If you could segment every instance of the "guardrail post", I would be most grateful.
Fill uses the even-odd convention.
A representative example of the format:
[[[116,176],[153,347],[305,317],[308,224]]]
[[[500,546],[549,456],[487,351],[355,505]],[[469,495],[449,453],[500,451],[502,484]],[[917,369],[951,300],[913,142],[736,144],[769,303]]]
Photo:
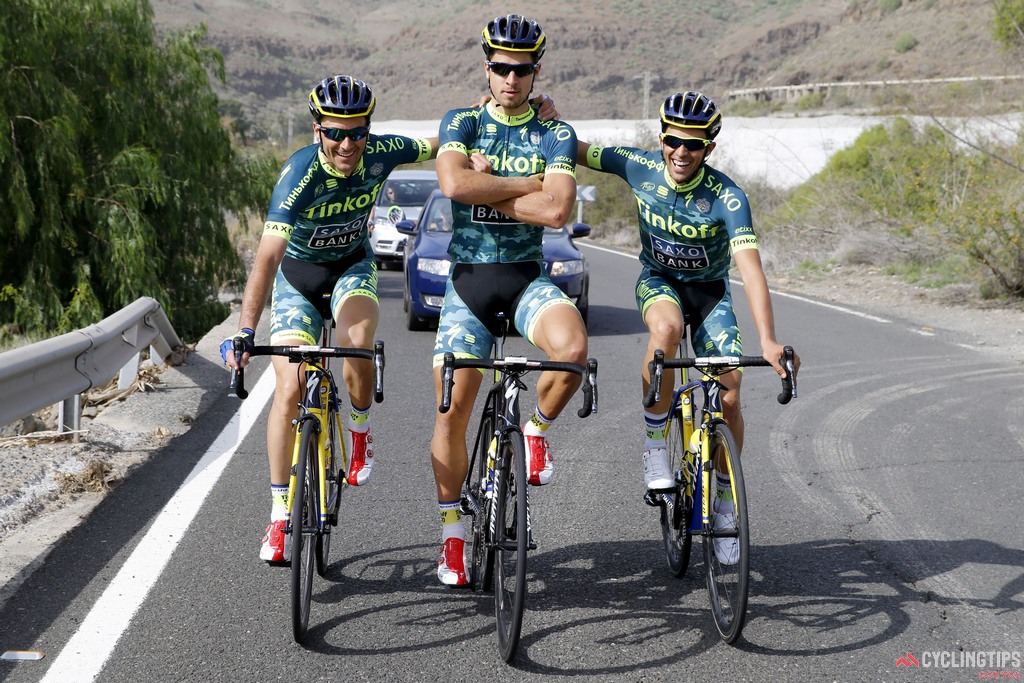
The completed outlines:
[[[74,432],[73,439],[76,443],[79,439],[81,426],[81,405],[82,401],[81,394],[76,394],[63,400],[59,405],[57,430],[62,434],[70,431]]]
[[[118,385],[118,390],[124,390],[132,386],[137,376],[142,352],[138,352],[119,370]]]

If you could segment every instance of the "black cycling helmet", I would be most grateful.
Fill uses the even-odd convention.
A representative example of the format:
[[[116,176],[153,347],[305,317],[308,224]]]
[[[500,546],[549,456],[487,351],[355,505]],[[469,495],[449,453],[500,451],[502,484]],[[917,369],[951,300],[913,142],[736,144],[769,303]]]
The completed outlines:
[[[539,24],[535,21],[517,14],[507,14],[509,15],[496,17],[488,23],[482,32],[481,44],[485,53],[489,58],[494,50],[504,50],[512,52],[535,52],[534,62],[539,61],[543,55],[546,48],[546,37]]]
[[[346,75],[337,75],[323,80],[313,88],[309,95],[308,105],[313,117],[318,121],[324,116],[343,118],[370,117],[375,107],[375,98],[371,89],[362,81]]]
[[[662,105],[660,112],[663,131],[666,125],[707,129],[707,139],[713,140],[720,131],[722,123],[721,113],[713,100],[696,91],[687,91],[669,96]]]

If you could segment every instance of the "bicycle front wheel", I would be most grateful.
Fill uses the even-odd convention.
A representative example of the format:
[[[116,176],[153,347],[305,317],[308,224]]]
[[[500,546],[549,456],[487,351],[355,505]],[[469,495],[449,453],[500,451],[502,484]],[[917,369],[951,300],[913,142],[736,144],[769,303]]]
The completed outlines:
[[[675,483],[674,492],[662,494],[661,519],[664,546],[668,567],[674,576],[679,577],[684,575],[688,567],[692,543],[692,537],[689,530],[694,511],[695,470],[692,466],[692,456],[688,457],[681,413],[677,410],[670,420],[666,436],[670,472],[674,473]]]
[[[495,589],[495,608],[499,650],[505,662],[510,662],[517,653],[521,632],[526,592],[526,567],[529,536],[527,482],[524,439],[521,433],[510,432],[501,440],[495,489]]]
[[[332,537],[337,532],[338,513],[341,495],[344,488],[344,476],[342,466],[344,461],[342,437],[339,426],[340,422],[337,411],[332,409],[327,412],[328,438],[325,444],[325,496],[328,519],[323,533],[317,534],[315,550],[316,571],[322,577],[326,577]]]
[[[731,644],[738,638],[744,625],[748,595],[749,567],[749,533],[745,489],[739,454],[734,437],[726,425],[718,424],[710,437],[711,459],[711,491],[704,495],[713,495],[718,475],[730,479],[730,491],[734,510],[732,514],[712,514],[712,528],[704,539],[704,555],[708,593],[716,627],[724,641]]]
[[[296,465],[295,486],[291,510],[291,590],[293,635],[296,642],[301,643],[307,631],[311,599],[312,582],[319,507],[319,492],[317,484],[318,436],[315,429],[307,423],[301,431],[300,456]]]

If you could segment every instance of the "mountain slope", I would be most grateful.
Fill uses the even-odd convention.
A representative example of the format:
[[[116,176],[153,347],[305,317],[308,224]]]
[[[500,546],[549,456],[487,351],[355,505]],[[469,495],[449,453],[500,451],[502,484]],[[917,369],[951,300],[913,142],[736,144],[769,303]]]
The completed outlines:
[[[992,4],[989,0],[730,0],[699,9],[671,9],[672,3],[637,0],[581,0],[552,3],[530,10],[548,34],[550,45],[537,88],[556,97],[561,114],[568,119],[639,118],[652,115],[665,94],[690,87],[703,89],[721,101],[734,89],[817,82],[1003,75],[1024,72],[1024,64],[1001,53],[991,38]],[[341,0],[327,4],[313,0],[288,0],[280,4],[262,0],[152,0],[159,31],[175,30],[202,22],[209,27],[211,43],[224,53],[229,77],[221,95],[245,104],[247,115],[273,136],[288,120],[305,116],[304,97],[314,82],[331,73],[350,73],[370,82],[378,93],[378,119],[436,119],[448,108],[475,101],[485,86],[478,34],[487,20],[516,7],[491,1],[438,0],[430,5],[396,1]],[[841,102],[861,109],[886,105],[873,96]],[[1020,101],[1019,90],[999,97]]]

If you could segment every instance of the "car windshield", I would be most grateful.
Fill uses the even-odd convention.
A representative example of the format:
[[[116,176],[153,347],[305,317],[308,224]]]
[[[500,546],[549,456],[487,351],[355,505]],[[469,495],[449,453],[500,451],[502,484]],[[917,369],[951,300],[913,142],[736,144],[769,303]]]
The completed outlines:
[[[442,200],[436,200],[430,205],[429,212],[421,224],[425,225],[427,232],[451,232],[452,228],[452,218],[451,205],[450,201]]]
[[[380,196],[379,203],[386,205],[415,206],[423,206],[432,191],[438,188],[438,181],[434,179],[391,179],[386,184]]]

